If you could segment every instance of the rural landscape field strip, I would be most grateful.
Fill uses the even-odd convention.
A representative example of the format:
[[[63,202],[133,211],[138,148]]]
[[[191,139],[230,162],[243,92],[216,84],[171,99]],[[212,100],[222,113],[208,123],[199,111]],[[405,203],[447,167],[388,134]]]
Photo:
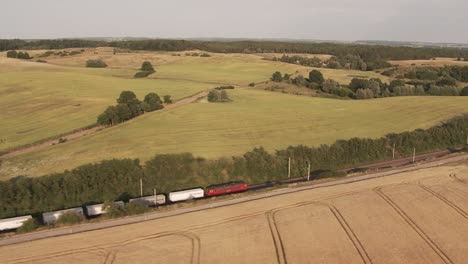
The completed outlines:
[[[303,233],[310,243],[316,243],[320,241],[318,237],[307,235],[311,222],[302,222],[309,218],[308,214],[314,212],[319,222],[313,226],[319,230],[326,230],[322,224],[328,223],[334,225],[336,230],[349,245],[349,254],[355,254],[360,263],[381,263],[383,258],[373,259],[367,247],[371,245],[361,226],[355,225],[356,216],[350,215],[350,211],[358,214],[359,210],[351,209],[342,211],[347,201],[352,202],[353,197],[363,197],[363,202],[375,200],[370,194],[376,194],[388,208],[383,211],[395,212],[408,226],[408,230],[412,230],[408,235],[414,232],[414,236],[419,238],[441,260],[447,263],[460,263],[456,251],[442,249],[440,237],[437,241],[433,239],[434,233],[425,233],[427,226],[421,226],[420,219],[416,219],[408,213],[410,209],[401,207],[401,200],[409,201],[407,198],[399,198],[398,202],[393,199],[395,188],[417,188],[417,200],[425,203],[434,204],[432,200],[426,198],[420,199],[420,195],[432,197],[440,202],[440,206],[453,213],[443,214],[449,217],[454,217],[458,216],[466,222],[466,218],[451,205],[456,205],[459,209],[464,210],[454,202],[449,203],[443,202],[446,197],[439,193],[440,197],[424,189],[420,185],[428,186],[432,191],[436,190],[433,184],[440,183],[441,187],[450,184],[457,186],[464,185],[450,177],[435,174],[426,176],[421,179],[401,178],[397,182],[391,181],[393,177],[379,178],[371,181],[382,181],[377,188],[370,185],[366,186],[363,181],[338,185],[342,191],[332,194],[325,192],[320,196],[313,198],[306,198],[302,201],[282,206],[275,206],[271,209],[266,211],[259,208],[247,214],[235,215],[215,221],[205,221],[199,224],[195,223],[183,228],[158,232],[108,243],[37,256],[7,259],[5,263],[26,263],[36,260],[49,259],[54,263],[59,263],[65,259],[73,256],[73,260],[84,259],[84,254],[93,253],[96,257],[96,263],[117,264],[131,256],[132,252],[147,248],[158,243],[155,239],[162,237],[184,236],[190,243],[190,251],[192,263],[212,263],[219,262],[219,258],[206,255],[205,249],[211,252],[217,248],[228,259],[234,259],[238,251],[230,247],[240,245],[244,245],[242,236],[238,237],[236,232],[246,232],[243,225],[253,228],[251,232],[268,232],[270,238],[268,242],[262,242],[261,245],[269,244],[272,251],[271,257],[276,258],[276,263],[292,263],[298,260],[298,252],[302,252],[301,247],[307,245],[295,245],[291,244],[290,228],[297,225]],[[235,232],[219,241],[218,233],[224,230],[230,230]],[[317,208],[322,208],[326,209],[326,216],[334,221],[325,221],[324,214],[317,214]],[[311,191],[294,193],[294,195],[311,195]],[[266,263],[266,258],[258,256],[258,263]],[[389,229],[397,227],[395,222],[390,222]],[[319,257],[311,251],[310,260]],[[150,257],[152,251],[145,251],[143,255]],[[268,250],[265,248],[260,255],[267,254]],[[248,251],[244,257],[248,258],[252,251]],[[216,208],[206,211],[200,211],[200,213],[208,213]],[[268,199],[262,199],[257,202],[268,202]],[[51,239],[45,239],[40,243],[46,243]],[[225,243],[234,243],[227,248]],[[88,237],[94,232],[86,232]],[[467,203],[466,198],[461,198],[463,202]],[[359,188],[350,188],[356,184]],[[392,197],[386,193],[389,189]],[[262,240],[266,238],[265,234],[261,236]],[[289,218],[290,214],[298,217]],[[418,248],[417,253],[424,249]],[[435,161],[434,165],[442,161]],[[288,197],[284,195],[274,197]],[[396,249],[389,248],[389,252]],[[289,220],[300,221],[295,223]],[[318,250],[311,246],[310,249]],[[231,229],[235,227],[240,229]],[[74,261],[68,263],[74,264]]]

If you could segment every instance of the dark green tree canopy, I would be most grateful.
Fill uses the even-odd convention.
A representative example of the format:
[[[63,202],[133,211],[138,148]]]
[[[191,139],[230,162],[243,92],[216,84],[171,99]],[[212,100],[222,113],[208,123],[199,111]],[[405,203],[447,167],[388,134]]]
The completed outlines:
[[[468,96],[468,86],[467,86],[463,88],[460,94],[462,96]]]
[[[163,108],[162,102],[159,96],[155,93],[150,93],[146,95],[144,99],[144,103],[145,103],[147,107],[146,111],[149,111],[147,112],[158,110]]]
[[[122,91],[118,99],[117,98],[117,103],[122,104],[127,104],[131,103],[134,99],[137,99],[136,94],[134,92],[130,91]]]
[[[277,71],[278,72],[273,73],[273,74],[271,78],[272,81],[277,82],[281,82],[283,79],[283,77],[281,73]]]
[[[321,72],[317,70],[312,70],[309,74],[309,82],[314,83],[318,83],[316,84],[322,85],[324,81],[324,78]]]
[[[155,72],[155,69],[154,69],[152,64],[150,63],[152,62],[146,61],[144,62],[143,63],[140,70],[142,71],[149,72]]]

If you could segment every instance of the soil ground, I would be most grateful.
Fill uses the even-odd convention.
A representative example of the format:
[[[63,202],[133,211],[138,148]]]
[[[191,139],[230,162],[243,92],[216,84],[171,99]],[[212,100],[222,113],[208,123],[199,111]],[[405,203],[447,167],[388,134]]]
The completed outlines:
[[[134,224],[8,246],[0,247],[1,263],[161,263],[376,263],[463,263],[468,256],[468,220],[467,216],[468,204],[468,167],[466,163],[418,170],[375,179],[293,193],[229,206]]]

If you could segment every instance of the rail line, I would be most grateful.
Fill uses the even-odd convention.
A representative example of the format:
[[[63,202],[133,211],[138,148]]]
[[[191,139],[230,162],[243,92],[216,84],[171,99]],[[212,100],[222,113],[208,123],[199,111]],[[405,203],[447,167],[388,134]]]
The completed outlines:
[[[453,264],[453,262],[443,250],[424,232],[406,213],[389,197],[382,191],[382,187],[378,187],[374,189],[375,193],[379,195],[386,203],[390,205],[409,226],[425,241],[442,260],[444,263]]]

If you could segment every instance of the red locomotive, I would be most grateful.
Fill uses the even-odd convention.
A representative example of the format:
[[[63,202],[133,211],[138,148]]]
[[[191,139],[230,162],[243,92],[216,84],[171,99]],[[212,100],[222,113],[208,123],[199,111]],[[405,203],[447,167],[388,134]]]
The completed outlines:
[[[205,193],[206,196],[214,196],[232,193],[240,192],[245,191],[248,189],[248,185],[243,182],[240,181],[236,182],[231,182],[218,185],[213,185],[206,188]]]

